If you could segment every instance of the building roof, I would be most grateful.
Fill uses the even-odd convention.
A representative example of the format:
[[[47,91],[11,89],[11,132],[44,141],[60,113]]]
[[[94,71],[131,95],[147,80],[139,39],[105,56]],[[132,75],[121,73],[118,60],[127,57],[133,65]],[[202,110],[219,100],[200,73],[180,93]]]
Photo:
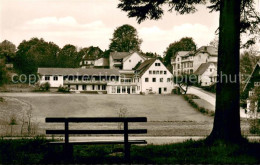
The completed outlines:
[[[144,73],[145,73],[156,60],[155,58],[147,60],[146,60],[142,63],[141,64],[136,70],[137,70],[141,77]]]
[[[208,68],[211,64],[217,65],[216,64],[215,62],[209,62],[207,63],[202,63],[199,67],[194,73],[196,75],[202,75]]]
[[[179,51],[178,53],[177,51],[176,57],[178,55],[182,57],[185,56],[191,52],[192,51]]]
[[[110,55],[113,59],[118,60],[122,59],[131,54],[128,52],[111,52]]]
[[[43,75],[93,75],[102,76],[119,75],[119,70],[117,69],[96,69],[90,68],[92,69],[76,68],[38,68],[38,74]]]
[[[259,60],[255,67],[250,76],[250,80],[249,78],[248,81],[247,81],[245,86],[243,90],[244,92],[246,90],[251,81],[251,79],[252,79],[254,74],[257,70],[258,69],[260,68],[260,62]]]
[[[212,46],[203,46],[199,48],[196,53],[199,52],[207,53],[212,56],[217,56],[218,55],[218,51],[217,48],[216,48]]]

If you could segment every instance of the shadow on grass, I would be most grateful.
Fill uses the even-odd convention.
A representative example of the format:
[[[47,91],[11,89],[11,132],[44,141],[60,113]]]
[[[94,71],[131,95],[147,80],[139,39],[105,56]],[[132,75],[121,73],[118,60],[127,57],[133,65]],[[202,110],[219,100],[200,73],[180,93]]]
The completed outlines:
[[[131,162],[136,164],[151,163],[155,164],[166,163],[215,163],[219,163],[223,164],[230,163],[234,164],[241,163],[260,163],[260,143],[246,143],[238,145],[221,143],[221,142],[208,146],[203,140],[199,141],[190,141],[192,140],[181,143],[165,145],[132,146],[131,151]],[[63,150],[62,146],[48,146],[46,138],[36,138],[34,139],[6,140],[0,140],[0,164],[35,164],[39,163],[43,164],[78,163],[95,163],[124,163],[123,146],[117,145],[104,145],[74,146],[74,156],[70,158],[64,156]]]

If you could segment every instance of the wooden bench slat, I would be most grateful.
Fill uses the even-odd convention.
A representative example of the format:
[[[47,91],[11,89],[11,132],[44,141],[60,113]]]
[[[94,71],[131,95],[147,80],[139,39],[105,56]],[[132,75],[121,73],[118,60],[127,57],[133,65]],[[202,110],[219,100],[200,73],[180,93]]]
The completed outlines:
[[[45,122],[50,123],[64,123],[65,121],[72,122],[104,122],[147,122],[147,118],[145,117],[128,117],[124,118],[118,117],[104,117],[90,118],[92,117],[84,118],[75,118],[71,117],[67,118],[57,117],[50,117],[45,119]]]
[[[68,130],[67,134],[124,134],[125,132],[124,130]],[[128,134],[143,134],[147,133],[147,129],[131,129],[127,131]],[[46,134],[64,134],[67,132],[64,130],[46,130]]]
[[[99,145],[106,144],[124,144],[124,141],[91,141],[87,142],[89,141],[83,142],[73,142],[73,141],[71,142],[70,140],[69,144],[74,145],[92,145],[101,144]],[[128,143],[131,144],[147,144],[147,141],[145,140],[129,140]],[[48,144],[54,144],[52,145],[58,144],[56,145],[61,144],[65,144],[65,142],[61,141],[63,142],[51,142]]]

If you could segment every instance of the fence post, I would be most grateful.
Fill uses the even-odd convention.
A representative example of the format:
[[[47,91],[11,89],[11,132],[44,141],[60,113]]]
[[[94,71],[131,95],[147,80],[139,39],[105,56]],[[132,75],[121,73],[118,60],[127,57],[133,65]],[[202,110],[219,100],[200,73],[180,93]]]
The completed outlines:
[[[73,150],[72,145],[69,144],[69,123],[67,117],[65,120],[65,142],[64,149],[65,155],[68,160],[71,160],[73,156]]]
[[[124,143],[125,157],[125,161],[128,163],[130,163],[130,145],[128,141],[129,140],[128,137],[128,122],[126,119],[124,122]]]

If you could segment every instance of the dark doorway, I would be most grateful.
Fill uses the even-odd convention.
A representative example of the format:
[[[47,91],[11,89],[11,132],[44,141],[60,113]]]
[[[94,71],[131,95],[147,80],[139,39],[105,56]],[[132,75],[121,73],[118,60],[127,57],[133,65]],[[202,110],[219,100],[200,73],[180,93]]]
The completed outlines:
[[[159,94],[161,94],[161,90],[163,89],[159,88]]]
[[[127,93],[130,94],[130,87],[127,87]]]

